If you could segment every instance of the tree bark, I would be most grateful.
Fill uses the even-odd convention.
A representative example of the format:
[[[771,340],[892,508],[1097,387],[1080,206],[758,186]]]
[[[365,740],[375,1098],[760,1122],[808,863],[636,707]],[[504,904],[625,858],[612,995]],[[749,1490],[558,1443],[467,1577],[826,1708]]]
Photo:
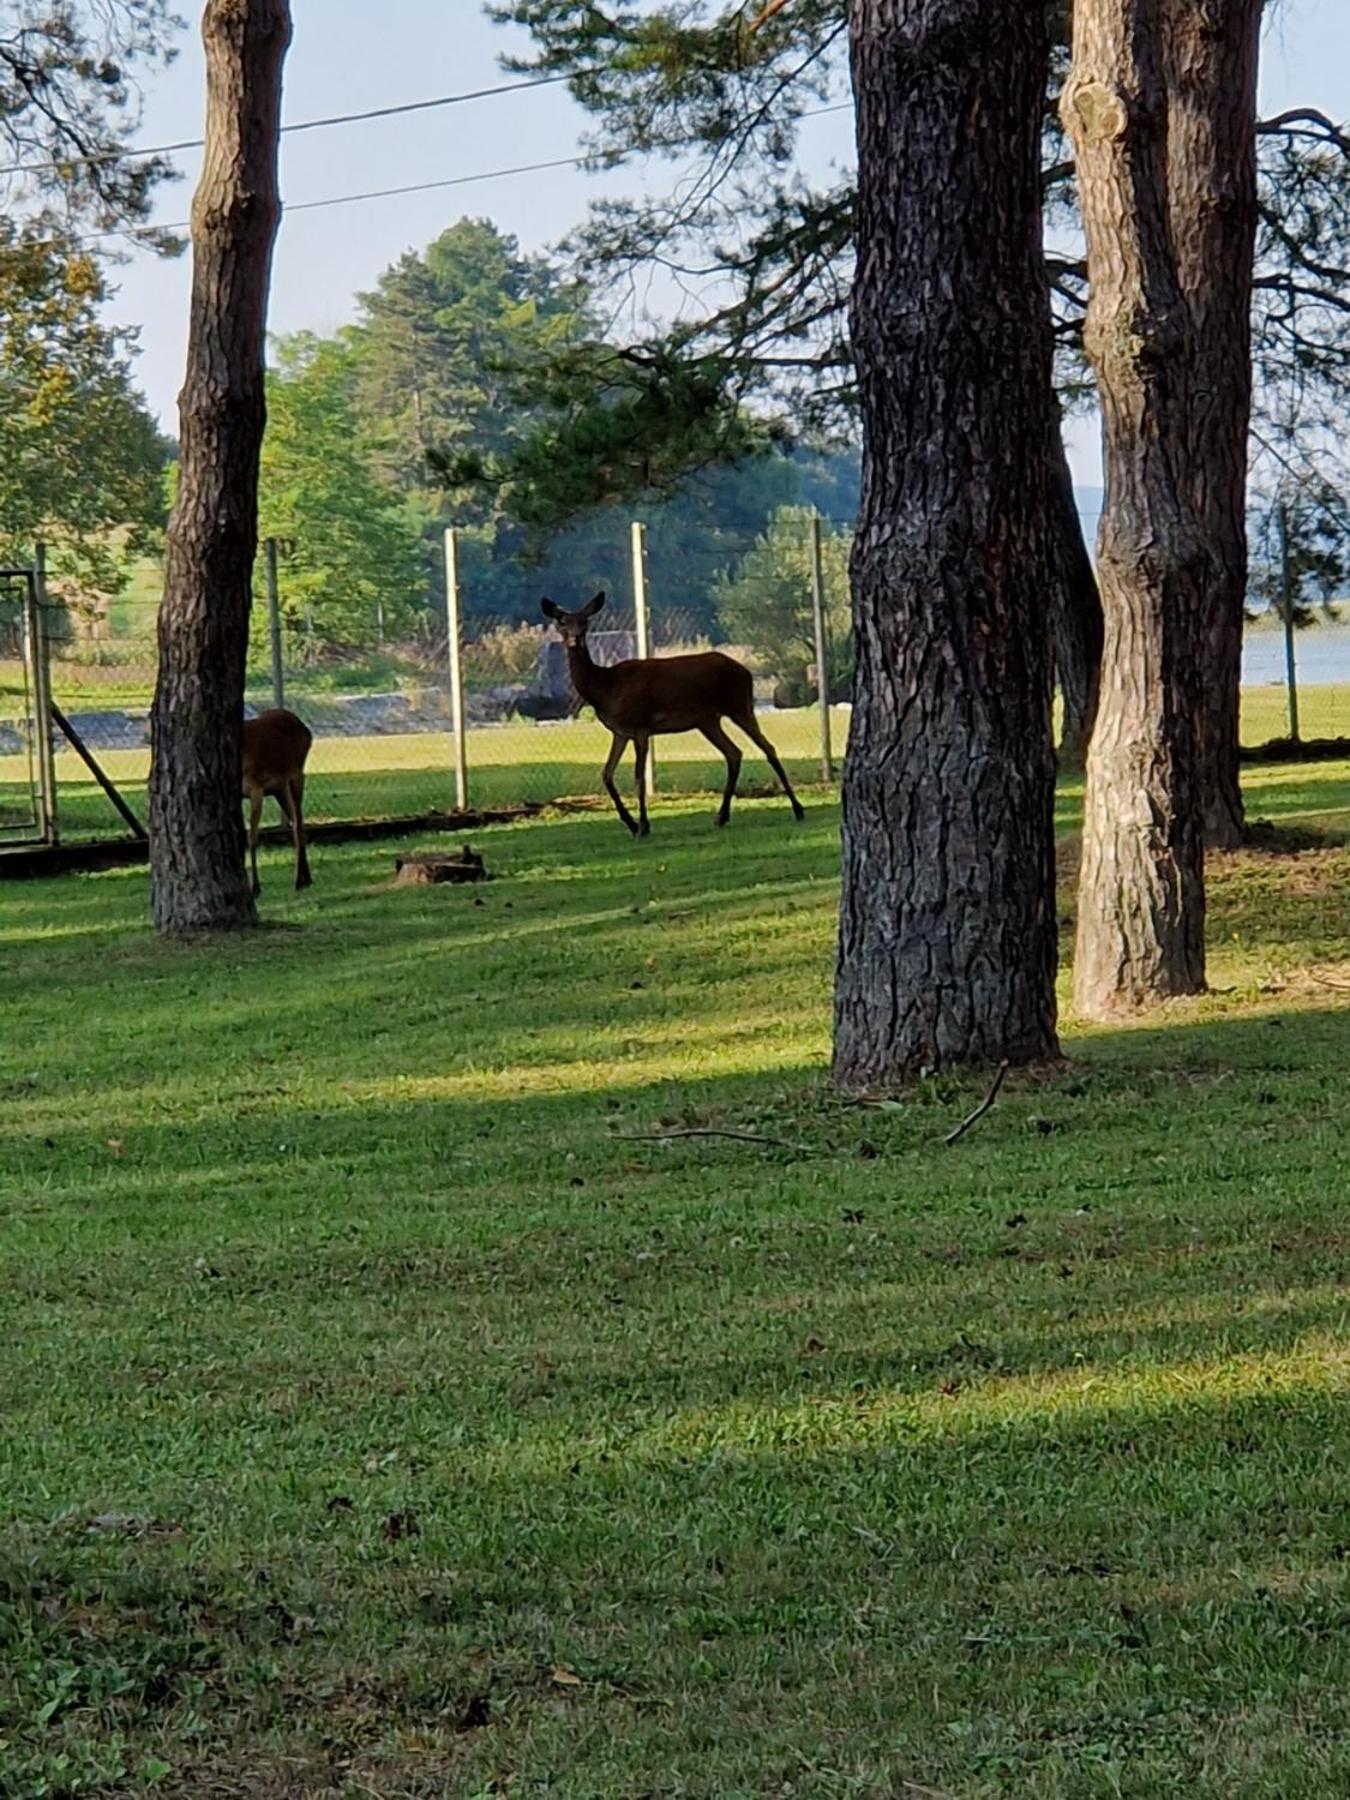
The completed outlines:
[[[249,926],[257,921],[245,867],[241,802],[242,716],[252,577],[257,545],[258,465],[265,420],[264,375],[265,326],[273,244],[280,214],[277,163],[282,68],[291,30],[288,0],[208,0],[202,26],[207,68],[207,114],[203,168],[192,211],[193,271],[187,373],[180,400],[181,477],[168,531],[164,596],[159,615],[159,672],[153,708],[150,804],[152,917],[161,933],[184,934]]]
[[[1194,627],[1207,559],[1185,474],[1192,441],[1187,409],[1192,387],[1192,336],[1171,247],[1167,201],[1167,107],[1158,31],[1160,0],[1079,0],[1074,9],[1073,63],[1063,97],[1063,115],[1075,147],[1091,287],[1084,345],[1096,371],[1102,412],[1106,494],[1098,557],[1105,635],[1099,711],[1088,758],[1075,980],[1076,1006],[1089,1018],[1110,1018],[1204,988],[1204,889],[1197,758],[1199,701]]]
[[[1051,407],[1051,502],[1054,549],[1054,570],[1051,591],[1052,641],[1062,711],[1060,741],[1060,763],[1082,767],[1091,737],[1097,711],[1104,629],[1100,592],[1075,501],[1072,476],[1063,440],[1059,406]]]
[[[1038,1060],[1056,1055],[1053,785],[1048,598],[1052,565],[1050,321],[1041,259],[1040,124],[1048,56],[1042,0],[850,0],[850,28],[859,158],[858,249],[851,321],[863,428],[863,493],[851,569],[857,660],[850,744],[843,785],[843,881],[835,1008],[835,1076],[848,1089],[885,1090],[935,1065]]]
[[[1251,404],[1251,299],[1257,225],[1256,94],[1262,0],[1163,0],[1168,91],[1168,190],[1171,232],[1181,290],[1189,308],[1195,348],[1188,465],[1192,496],[1209,560],[1198,628],[1202,672],[1201,771],[1205,839],[1215,847],[1233,848],[1244,840],[1244,816],[1239,777],[1239,720],[1242,634],[1247,584],[1246,486]]]

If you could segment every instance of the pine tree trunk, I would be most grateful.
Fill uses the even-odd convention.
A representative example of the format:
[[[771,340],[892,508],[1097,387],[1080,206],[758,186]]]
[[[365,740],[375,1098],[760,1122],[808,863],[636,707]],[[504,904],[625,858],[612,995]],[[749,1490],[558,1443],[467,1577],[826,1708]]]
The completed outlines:
[[[1098,718],[1088,756],[1075,980],[1077,1008],[1089,1018],[1110,1018],[1204,988],[1204,889],[1197,750],[1199,703],[1194,626],[1207,561],[1186,482],[1192,340],[1170,243],[1166,180],[1167,105],[1158,41],[1158,0],[1076,0],[1072,64],[1061,104],[1075,148],[1091,286],[1084,345],[1096,371],[1102,412],[1106,494],[1098,558],[1105,636]]]
[[[288,0],[208,0],[203,21],[208,83],[206,146],[192,212],[193,270],[187,374],[180,400],[181,477],[168,531],[164,596],[159,615],[159,673],[153,708],[150,804],[152,915],[159,931],[179,935],[252,925],[256,917],[245,869],[241,800],[242,718],[252,576],[256,551],[258,470],[264,423],[264,340],[272,251],[280,210],[277,169],[282,67],[291,32]]]
[[[1247,583],[1246,485],[1251,401],[1251,298],[1257,222],[1256,91],[1262,0],[1164,0],[1169,109],[1168,188],[1172,238],[1182,292],[1190,309],[1195,351],[1189,466],[1192,494],[1210,562],[1199,628],[1202,675],[1201,774],[1206,842],[1218,847],[1233,848],[1244,839],[1244,813],[1239,778],[1239,719],[1242,635]]]
[[[1060,747],[1060,763],[1081,767],[1085,759],[1097,712],[1103,638],[1101,599],[1076,504],[1071,471],[1064,445],[1058,405],[1051,408],[1051,500],[1055,558],[1051,595],[1052,634],[1054,660],[1062,708]]]
[[[864,433],[862,503],[851,568],[858,669],[843,790],[843,884],[836,988],[835,1077],[849,1089],[887,1089],[939,1064],[1033,1061],[1057,1055],[1050,632],[1050,323],[1042,266],[1039,137],[1048,56],[1042,0],[851,0],[850,22],[859,158],[858,252],[851,322]]]

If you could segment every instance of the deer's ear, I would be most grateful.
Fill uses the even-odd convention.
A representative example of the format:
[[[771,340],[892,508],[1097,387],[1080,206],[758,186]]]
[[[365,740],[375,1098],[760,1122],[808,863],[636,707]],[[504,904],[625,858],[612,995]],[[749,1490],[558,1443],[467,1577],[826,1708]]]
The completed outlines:
[[[603,590],[596,594],[583,610],[584,616],[591,617],[598,613],[605,604],[605,594]]]
[[[541,609],[544,615],[551,619],[557,619],[560,615],[560,610],[551,598],[545,597],[541,599]]]

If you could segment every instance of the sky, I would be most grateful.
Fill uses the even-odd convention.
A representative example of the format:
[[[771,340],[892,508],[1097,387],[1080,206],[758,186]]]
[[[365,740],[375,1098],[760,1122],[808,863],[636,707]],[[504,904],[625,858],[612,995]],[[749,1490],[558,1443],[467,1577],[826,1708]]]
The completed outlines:
[[[287,208],[276,251],[270,317],[271,330],[331,332],[354,317],[357,299],[404,250],[420,249],[460,216],[490,217],[528,251],[554,246],[601,196],[666,191],[678,178],[679,166],[665,160],[594,175],[572,168],[476,180],[490,171],[577,155],[590,121],[560,85],[497,96],[425,113],[297,134],[283,140],[282,191]],[[284,118],[292,122],[434,98],[518,79],[501,71],[500,57],[528,40],[486,19],[472,0],[294,0],[294,37],[286,68]],[[1312,104],[1340,120],[1350,114],[1350,0],[1278,0],[1265,31],[1261,105],[1266,115],[1295,104]],[[187,256],[171,262],[140,254],[114,272],[110,317],[141,329],[136,377],[167,430],[176,430],[176,396],[182,380],[190,268]],[[147,77],[140,144],[153,145],[198,137],[202,129],[203,63],[195,28],[186,33],[174,65]],[[804,122],[799,161],[808,177],[852,164],[852,122],[847,113]],[[185,221],[198,168],[197,152],[174,156],[185,178],[163,191],[157,215],[165,224]],[[1074,426],[1070,454],[1080,485],[1100,483],[1100,456],[1092,420]],[[458,183],[434,191],[304,210],[310,202],[432,181]]]

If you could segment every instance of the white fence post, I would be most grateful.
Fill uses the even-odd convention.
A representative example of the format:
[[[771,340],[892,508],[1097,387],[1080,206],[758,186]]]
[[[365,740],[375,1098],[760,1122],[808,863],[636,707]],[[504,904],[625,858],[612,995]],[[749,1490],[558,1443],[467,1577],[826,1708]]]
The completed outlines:
[[[37,736],[37,762],[42,811],[42,834],[44,842],[54,845],[58,840],[58,789],[52,731],[52,703],[50,661],[51,636],[49,603],[46,581],[46,544],[39,540],[35,545],[33,594],[35,602],[31,610],[32,675],[34,719]]]
[[[1300,738],[1300,726],[1296,669],[1294,608],[1286,507],[1282,501],[1277,509],[1277,519],[1281,572],[1281,605],[1284,639],[1289,730],[1290,741],[1298,742]]]
[[[645,660],[651,655],[646,560],[645,524],[633,520],[631,527],[631,551],[637,657]],[[647,771],[647,785],[649,793],[655,790],[656,759],[654,747],[649,744]]]
[[[825,609],[821,532],[821,520],[818,512],[813,511],[810,522],[811,574],[820,730],[821,767],[825,780],[832,783],[835,773],[832,743]]]
[[[270,650],[273,706],[279,709],[285,706],[283,646],[279,596],[278,545],[274,536],[265,540],[264,555]]]
[[[457,810],[466,810],[469,803],[468,767],[461,655],[461,629],[457,534],[455,527],[448,527],[445,532],[445,561],[449,676],[451,723],[454,751],[456,803]]]

